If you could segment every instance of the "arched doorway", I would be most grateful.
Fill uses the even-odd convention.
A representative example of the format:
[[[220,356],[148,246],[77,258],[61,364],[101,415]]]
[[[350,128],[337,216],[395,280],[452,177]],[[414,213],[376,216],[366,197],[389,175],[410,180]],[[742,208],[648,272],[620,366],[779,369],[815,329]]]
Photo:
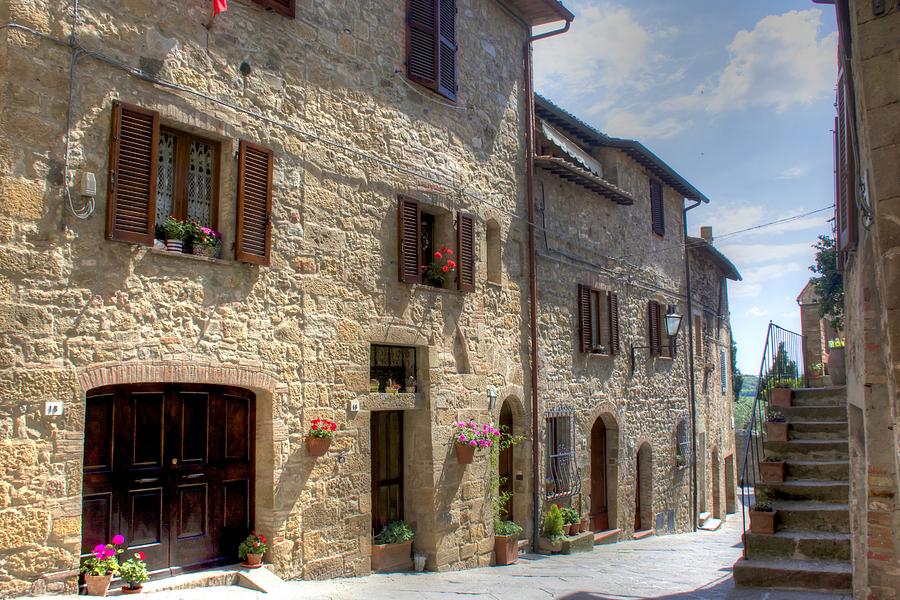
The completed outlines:
[[[720,483],[719,462],[718,450],[715,446],[711,453],[711,474],[712,496],[712,515],[716,518],[722,518],[720,491],[721,487]]]
[[[596,532],[604,531],[616,526],[615,502],[617,495],[617,470],[615,466],[617,462],[617,428],[614,420],[608,416],[601,416],[596,419],[592,428],[590,441],[591,445],[590,454],[591,461],[590,514],[591,529]]]
[[[500,517],[508,520],[514,520],[514,503],[513,499],[514,481],[514,450],[515,446],[510,446],[499,453],[498,467],[499,483],[499,494],[509,494]],[[501,408],[499,420],[500,429],[505,432],[511,434],[513,433],[513,415],[511,406],[509,401],[505,401]]]
[[[255,394],[243,389],[213,385],[171,384],[140,384],[136,385],[113,385],[91,390],[86,394],[82,505],[82,552],[89,552],[95,545],[108,543],[114,534],[123,534],[129,547],[144,551],[149,569],[159,576],[236,561],[238,545],[254,524],[255,446]]]
[[[650,445],[645,442],[640,447],[636,456],[635,501],[634,530],[639,531],[652,529],[652,453]]]

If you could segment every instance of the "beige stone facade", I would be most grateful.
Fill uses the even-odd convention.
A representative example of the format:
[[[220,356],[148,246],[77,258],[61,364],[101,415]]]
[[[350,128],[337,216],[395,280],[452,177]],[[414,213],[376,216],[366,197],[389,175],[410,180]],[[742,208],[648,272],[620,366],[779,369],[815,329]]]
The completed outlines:
[[[405,12],[400,2],[325,3],[297,0],[296,19],[238,0],[208,28],[210,2],[79,2],[75,54],[70,46],[72,3],[11,0],[0,5],[0,45],[2,110],[0,145],[4,214],[0,227],[0,388],[3,394],[0,529],[0,596],[74,589],[81,547],[83,455],[93,442],[85,431],[85,393],[107,385],[183,382],[234,386],[255,393],[255,527],[272,540],[268,559],[283,577],[324,578],[369,573],[372,537],[369,416],[379,410],[403,410],[404,516],[417,531],[413,550],[426,556],[429,569],[455,569],[489,564],[493,546],[484,453],[468,468],[455,463],[449,424],[460,416],[487,419],[488,386],[513,407],[516,429],[528,427],[523,336],[524,228],[524,21],[495,0],[466,0],[458,4],[458,97],[455,105],[405,79]],[[218,143],[218,222],[225,244],[221,260],[207,260],[104,239],[112,108],[115,99],[158,113],[161,125]],[[475,291],[469,293],[398,282],[397,198],[401,195],[414,198],[436,216],[436,241],[455,247],[454,220],[463,211],[475,220]],[[255,266],[234,260],[238,140],[251,141],[274,150],[270,266]],[[416,392],[407,394],[370,394],[370,345],[402,345],[416,348]],[[327,456],[315,459],[306,454],[303,435],[314,417],[332,418],[340,428]],[[68,206],[83,208],[82,183],[89,173],[96,175],[96,211],[82,220]],[[493,265],[496,282],[487,283],[486,234],[489,221],[502,251],[502,265]],[[64,187],[67,105],[71,108],[69,164],[70,201]],[[62,416],[44,416],[46,401],[63,402]],[[531,486],[525,467],[518,490]]]
[[[536,187],[539,227],[537,248],[539,361],[541,409],[547,418],[556,411],[574,414],[574,481],[563,485],[574,490],[571,500],[557,488],[546,491],[545,500],[570,503],[595,521],[595,528],[620,529],[623,537],[651,528],[658,534],[692,530],[691,415],[688,336],[689,320],[684,318],[673,356],[654,356],[650,347],[648,306],[653,301],[684,316],[688,310],[685,273],[684,200],[705,198],[645,148],[631,141],[607,138],[548,101],[539,97],[536,113],[543,133]],[[702,248],[690,249],[694,312],[708,320],[703,340],[708,358],[696,363],[697,452],[698,500],[700,512],[713,512],[722,519],[733,506],[735,480],[730,361],[730,335],[725,274],[720,266],[707,258]],[[586,350],[581,345],[580,286],[600,293],[599,347]],[[651,181],[661,182],[664,234],[653,231]],[[556,468],[545,456],[540,475],[554,477]],[[541,442],[547,444],[549,419],[542,419]],[[617,323],[607,324],[609,310],[617,312]],[[616,295],[617,311],[609,308],[609,294]],[[617,339],[608,340],[610,327],[617,330]],[[719,387],[724,366],[726,388]],[[722,363],[719,349],[725,350],[726,362]],[[598,512],[607,513],[597,522]]]
[[[900,599],[900,443],[900,251],[900,177],[900,129],[900,8],[893,2],[878,3],[838,0],[836,9],[841,40],[839,89],[841,94],[838,140],[839,158],[838,203],[838,237],[844,266],[847,390],[850,434],[852,538],[854,598]]]

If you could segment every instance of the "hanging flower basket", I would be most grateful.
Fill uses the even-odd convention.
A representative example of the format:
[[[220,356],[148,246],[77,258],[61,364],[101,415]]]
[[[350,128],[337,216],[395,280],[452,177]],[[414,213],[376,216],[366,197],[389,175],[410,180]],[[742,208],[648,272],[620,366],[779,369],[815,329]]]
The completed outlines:
[[[311,426],[307,433],[306,441],[307,451],[310,456],[323,456],[329,448],[336,431],[337,427],[336,423],[327,419],[321,418],[311,420]]]
[[[471,464],[473,463],[476,447],[467,445],[455,444],[457,460],[459,464]]]
[[[496,429],[490,424],[486,423],[481,424],[471,421],[457,421],[453,423],[454,428],[453,437],[459,464],[472,464],[475,451],[481,448],[490,448],[500,436],[500,431]]]

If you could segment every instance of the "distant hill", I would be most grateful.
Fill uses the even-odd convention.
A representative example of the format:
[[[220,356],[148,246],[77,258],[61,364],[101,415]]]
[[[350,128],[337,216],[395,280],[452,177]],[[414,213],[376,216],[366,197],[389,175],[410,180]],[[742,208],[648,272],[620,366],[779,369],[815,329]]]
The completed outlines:
[[[744,374],[743,377],[742,387],[739,394],[742,397],[748,397],[752,399],[756,392],[756,388],[758,383],[758,377],[753,375]]]
[[[754,375],[748,375],[744,375],[739,397],[735,402],[734,411],[734,415],[735,427],[739,429],[745,428],[749,419],[756,390],[758,381],[758,377]]]

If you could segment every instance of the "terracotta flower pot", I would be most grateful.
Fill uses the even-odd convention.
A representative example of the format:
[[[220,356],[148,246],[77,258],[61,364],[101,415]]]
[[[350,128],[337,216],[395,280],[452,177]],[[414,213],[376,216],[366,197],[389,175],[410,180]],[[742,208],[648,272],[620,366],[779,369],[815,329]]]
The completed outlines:
[[[844,386],[846,382],[845,347],[839,348],[830,348],[828,355],[828,369],[832,384],[836,386]]]
[[[775,534],[775,523],[777,511],[771,511],[767,512],[750,510],[751,532],[757,534]]]
[[[85,574],[84,579],[87,591],[87,595],[92,596],[106,596],[112,579],[112,574],[102,575],[95,575]]]
[[[563,540],[552,541],[543,537],[539,537],[539,549],[542,554],[548,554],[557,553],[562,550],[562,544]]]
[[[412,539],[408,541],[396,544],[382,544],[384,545],[373,544],[372,549],[371,565],[372,571],[382,573],[407,571],[412,567],[411,550]]]
[[[770,406],[788,408],[792,407],[792,402],[793,390],[789,388],[773,388],[769,390],[769,400],[768,402]]]
[[[143,588],[141,584],[135,587],[130,587],[127,585],[122,587],[120,592],[124,595],[130,595],[137,594],[141,593]]]
[[[768,441],[775,442],[788,442],[788,423],[784,422],[766,422],[766,436]]]
[[[333,438],[306,436],[306,443],[308,454],[315,457],[322,456],[326,453],[330,446]]]
[[[759,464],[760,479],[765,483],[780,483],[784,481],[785,475],[785,462],[781,461],[764,461]]]
[[[569,537],[572,533],[572,525],[570,524],[564,524],[564,534]]]
[[[245,564],[250,567],[256,567],[261,565],[263,556],[262,554],[248,553],[245,559]]]
[[[459,464],[469,464],[473,463],[476,447],[467,445],[455,444],[457,460]]]
[[[495,565],[500,566],[513,564],[517,562],[518,558],[518,540],[517,536],[503,536],[497,535],[495,538],[494,550],[495,554]]]
[[[578,522],[571,524],[571,528],[570,531],[572,535],[576,535],[580,533],[581,531],[581,524],[580,519]]]
[[[586,532],[590,530],[590,522],[588,517],[584,517],[583,519],[582,517],[580,524],[581,528],[581,532]]]

